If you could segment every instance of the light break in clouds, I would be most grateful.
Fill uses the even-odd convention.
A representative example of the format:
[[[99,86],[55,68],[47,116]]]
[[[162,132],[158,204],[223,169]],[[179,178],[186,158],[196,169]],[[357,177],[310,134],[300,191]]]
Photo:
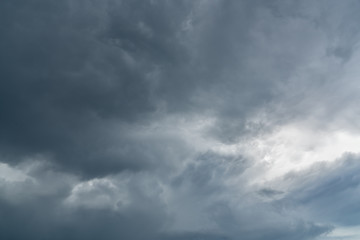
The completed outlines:
[[[349,0],[256,0],[252,1],[212,0],[146,1],[128,0],[2,0],[0,7],[0,239],[9,240],[37,239],[70,240],[92,239],[165,240],[354,240],[360,239],[360,107],[360,49],[360,2]]]

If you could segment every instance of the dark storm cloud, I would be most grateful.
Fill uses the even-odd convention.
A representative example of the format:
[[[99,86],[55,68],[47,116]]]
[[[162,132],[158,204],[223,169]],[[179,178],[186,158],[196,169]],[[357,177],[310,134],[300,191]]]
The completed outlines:
[[[145,211],[139,211],[136,209],[129,209],[127,212],[117,213],[110,210],[89,210],[83,209],[72,211],[62,209],[58,207],[58,202],[51,199],[41,198],[34,202],[23,203],[19,206],[10,204],[2,201],[0,205],[2,230],[0,236],[3,239],[95,239],[117,239],[121,238],[136,239],[154,239],[155,234],[165,219],[162,210],[153,206]]]
[[[2,34],[1,47],[0,125],[1,133],[0,141],[3,154],[7,154],[7,158],[11,162],[24,155],[41,153],[50,155],[55,161],[69,170],[73,168],[86,174],[95,175],[125,169],[140,169],[146,163],[140,159],[146,156],[136,156],[141,150],[135,149],[125,156],[113,154],[107,149],[129,145],[134,149],[137,144],[125,139],[115,139],[123,143],[111,147],[114,140],[109,135],[109,126],[114,119],[118,124],[124,123],[148,122],[156,108],[153,92],[154,85],[147,76],[157,65],[176,65],[181,59],[181,47],[176,40],[176,34],[181,16],[187,13],[184,4],[154,4],[142,2],[121,2],[117,3],[81,1],[37,1],[32,3],[24,1],[5,1],[1,10],[1,24]]]
[[[202,9],[200,2],[173,2],[111,1],[98,2],[84,1],[38,1],[32,3],[20,1],[4,1],[1,17],[2,26],[1,57],[1,107],[0,128],[2,133],[0,141],[2,150],[9,162],[19,161],[24,155],[47,154],[61,166],[68,170],[80,171],[89,176],[101,175],[123,169],[142,169],[149,163],[136,142],[118,136],[114,140],[108,133],[112,131],[111,124],[146,124],[158,118],[159,108],[171,113],[178,112],[185,114],[212,109],[221,119],[216,129],[211,133],[226,142],[237,140],[237,133],[243,131],[246,116],[272,95],[268,90],[272,82],[267,82],[260,76],[251,76],[252,69],[248,70],[243,61],[249,54],[249,32],[253,24],[257,3],[215,2],[215,7]],[[133,155],[114,153],[111,149],[120,148],[131,145]],[[246,73],[233,72],[238,65]],[[230,101],[239,104],[227,106]],[[189,21],[189,30],[184,26]],[[254,92],[249,96],[248,91]]]
[[[116,239],[120,238],[135,239],[157,239],[160,229],[169,218],[166,213],[166,209],[161,201],[155,196],[150,198],[145,192],[146,184],[133,180],[128,184],[130,203],[123,208],[119,199],[115,199],[122,211],[117,211],[111,208],[93,207],[85,205],[78,207],[65,200],[74,193],[73,185],[77,183],[77,176],[55,171],[43,163],[39,163],[34,166],[23,166],[28,174],[29,178],[23,181],[8,182],[4,180],[0,180],[0,221],[1,225],[0,238],[5,239],[77,239]],[[86,188],[80,193],[80,200],[100,201],[96,197],[100,194],[110,197],[113,190],[106,182],[95,181],[88,192]]]
[[[337,23],[336,3],[331,2],[328,9],[322,10],[321,4],[288,3],[281,1],[272,4],[260,1],[247,2],[239,1],[216,1],[212,3],[184,1],[179,2],[107,1],[37,1],[33,3],[18,0],[4,2],[1,11],[1,24],[2,34],[1,49],[0,124],[1,134],[0,141],[2,152],[10,162],[19,161],[22,157],[39,153],[48,155],[67,170],[75,169],[91,176],[102,175],[124,169],[142,169],[148,162],[137,142],[131,142],[121,129],[117,137],[111,135],[113,124],[136,128],[139,124],[143,126],[157,120],[166,113],[187,115],[202,114],[216,118],[215,125],[208,131],[209,135],[225,143],[234,143],[247,136],[272,128],[274,124],[289,121],[305,112],[317,111],[327,101],[335,101],[326,97],[326,92],[339,87],[324,84],[322,73],[317,74],[311,82],[298,81],[290,76],[297,73],[299,67],[317,58],[322,51],[331,60],[333,56],[348,62],[359,31],[352,17],[347,17]],[[121,148],[131,145],[133,155],[115,153],[110,149]],[[345,94],[343,90],[336,101],[346,104]],[[310,94],[309,89],[318,89],[322,96]],[[356,3],[343,6],[345,12]],[[262,119],[253,121],[260,112]],[[335,21],[339,28],[331,27]],[[316,101],[315,107],[308,107]],[[328,115],[335,111],[328,110]]]
[[[110,0],[99,1],[83,0],[3,0],[0,5],[0,172],[0,239],[143,239],[180,240],[184,239],[225,240],[261,240],[265,239],[296,240],[315,239],[330,232],[336,224],[358,225],[358,156],[349,155],[330,164],[320,165],[323,173],[312,170],[290,173],[280,180],[259,181],[259,175],[272,168],[272,161],[264,164],[260,138],[266,133],[276,132],[278,126],[303,120],[309,128],[358,130],[355,103],[358,98],[356,81],[357,71],[357,44],[360,34],[357,14],[360,7],[356,1],[204,1],[132,1]],[[258,147],[260,154],[247,154]],[[290,156],[288,161],[297,161]]]
[[[109,133],[113,132],[112,124],[129,126],[134,128],[158,120],[159,114],[178,113],[185,115],[209,113],[218,120],[209,134],[227,143],[237,141],[244,134],[263,130],[263,121],[249,128],[248,118],[269,103],[274,96],[276,83],[283,80],[300,60],[295,60],[295,53],[286,51],[283,57],[291,64],[285,68],[277,60],[273,63],[273,53],[260,44],[251,33],[259,27],[259,17],[263,17],[260,10],[264,8],[259,2],[215,2],[210,4],[186,1],[177,2],[109,1],[98,2],[94,1],[38,1],[32,3],[20,1],[5,1],[1,16],[2,25],[0,102],[2,111],[0,118],[1,137],[0,142],[2,150],[9,162],[13,162],[25,155],[46,154],[65,169],[79,171],[86,175],[95,176],[126,169],[138,170],[148,166],[149,162],[136,142],[129,140],[122,129],[115,138]],[[114,152],[114,148],[124,149],[125,155]],[[270,16],[269,21],[278,21]]]
[[[23,155],[47,154],[61,166],[68,170],[80,171],[87,175],[95,176],[124,169],[142,169],[149,162],[135,143],[125,137],[117,136],[115,140],[109,134],[112,124],[145,124],[157,118],[159,105],[164,105],[166,112],[180,112],[184,114],[208,108],[209,104],[218,104],[216,99],[220,94],[232,101],[234,94],[242,96],[242,93],[229,92],[215,82],[229,78],[221,73],[227,71],[229,63],[238,64],[237,54],[232,52],[232,47],[238,41],[243,42],[244,33],[232,35],[232,26],[222,29],[223,33],[214,33],[218,27],[206,23],[208,16],[204,17],[196,28],[204,28],[203,33],[197,37],[197,29],[189,33],[183,30],[184,24],[197,4],[184,1],[178,3],[105,1],[101,3],[86,1],[73,2],[39,1],[32,3],[20,1],[6,1],[1,11],[2,33],[1,80],[1,105],[2,113],[0,119],[1,137],[0,141],[2,150],[9,162],[19,161]],[[220,25],[233,25],[237,22],[235,9],[241,9],[243,5],[247,15],[243,17],[246,21],[240,26],[239,32],[248,31],[250,26],[248,16],[254,7],[250,4],[238,4],[219,3],[221,10],[214,23]],[[108,149],[121,148],[131,145],[133,155],[125,152],[125,157]],[[210,88],[204,99],[197,100],[198,89],[205,90]],[[236,84],[234,78],[230,76],[227,85]],[[239,85],[249,85],[251,80],[244,79]],[[251,90],[256,91],[258,83],[251,84]],[[247,99],[239,107],[242,113]],[[245,86],[243,91],[249,91],[249,86]],[[221,103],[217,108],[223,108],[225,104]],[[220,130],[226,134],[228,130]],[[234,57],[234,62],[228,60]],[[196,56],[192,56],[194,49]],[[118,135],[125,135],[122,131]]]

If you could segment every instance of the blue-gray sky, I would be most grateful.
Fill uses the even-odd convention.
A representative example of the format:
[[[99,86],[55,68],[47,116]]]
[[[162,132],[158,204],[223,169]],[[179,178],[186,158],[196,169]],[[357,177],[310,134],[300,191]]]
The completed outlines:
[[[127,0],[1,0],[0,5],[0,239],[13,240],[74,239],[184,240],[354,240],[360,238],[360,111],[358,105],[360,101],[360,50],[360,2],[349,0],[256,0],[252,1],[212,0]]]

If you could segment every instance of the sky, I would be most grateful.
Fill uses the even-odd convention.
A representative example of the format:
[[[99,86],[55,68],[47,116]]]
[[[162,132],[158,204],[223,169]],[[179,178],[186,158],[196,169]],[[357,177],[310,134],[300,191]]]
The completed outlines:
[[[360,1],[350,0],[173,0],[1,0],[0,8],[0,239],[13,240],[96,240],[101,239],[158,240],[360,240],[360,110],[358,106],[360,99],[360,50]]]

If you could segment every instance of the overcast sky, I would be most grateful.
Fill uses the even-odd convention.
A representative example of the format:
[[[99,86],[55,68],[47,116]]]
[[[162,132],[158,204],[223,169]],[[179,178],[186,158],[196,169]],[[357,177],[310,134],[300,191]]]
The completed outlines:
[[[360,240],[360,49],[360,1],[344,0],[167,0],[1,0],[0,5],[0,239],[9,240],[119,240]]]

